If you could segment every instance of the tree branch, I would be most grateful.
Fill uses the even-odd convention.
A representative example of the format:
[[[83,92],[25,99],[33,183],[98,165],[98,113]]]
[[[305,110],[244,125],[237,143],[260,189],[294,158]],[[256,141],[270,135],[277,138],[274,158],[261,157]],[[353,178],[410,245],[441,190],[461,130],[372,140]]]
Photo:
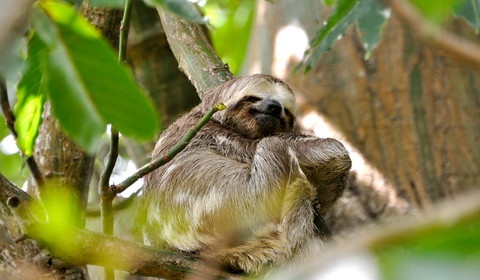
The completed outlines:
[[[407,1],[403,0],[381,0],[386,4],[392,8],[393,12],[413,30],[418,36],[422,40],[430,44],[443,51],[448,55],[460,60],[471,63],[477,67],[480,67],[480,47],[474,43],[440,28],[427,20]]]
[[[17,133],[14,126],[15,124],[15,118],[10,106],[8,99],[7,90],[4,82],[0,80],[0,102],[3,115],[7,126],[11,132],[15,139],[17,139]],[[26,164],[34,180],[36,185],[40,187],[44,184],[44,179],[36,162],[34,157],[32,156],[27,157],[20,149],[20,153]]]
[[[23,191],[15,185],[0,173],[0,197],[1,201],[6,203],[8,199],[15,197],[19,200],[19,203],[31,200],[31,197],[27,193]]]
[[[195,127],[187,131],[187,132],[181,140],[164,155],[145,165],[139,169],[132,175],[125,179],[124,181],[117,185],[112,186],[113,191],[117,194],[122,192],[139,179],[149,173],[168,162],[186,147],[191,139],[195,136],[202,127],[210,120],[214,113],[221,110],[225,109],[225,105],[219,103],[214,106],[210,109],[205,114],[196,125]]]
[[[39,222],[32,214],[29,208],[36,200],[13,184],[0,173],[0,195],[1,203],[8,204],[17,214],[18,221],[23,224],[27,235],[46,245],[53,254],[69,264],[74,266],[95,265],[102,266],[112,269],[128,271],[132,274],[150,276],[168,279],[183,279],[186,275],[193,274],[205,278],[211,279],[215,277],[222,279],[241,279],[231,274],[213,269],[196,259],[187,257],[171,252],[159,250],[151,247],[143,246],[133,242],[123,240],[115,237],[76,228],[67,229],[68,234],[64,236],[51,236],[50,224]]]
[[[179,64],[179,68],[185,73],[197,90],[200,98],[204,99],[205,95],[208,90],[225,82],[233,78],[233,74],[229,70],[228,65],[223,63],[214,50],[211,44],[206,31],[205,26],[198,23],[188,21],[173,14],[165,12],[161,8],[157,8],[165,32],[170,46]]]

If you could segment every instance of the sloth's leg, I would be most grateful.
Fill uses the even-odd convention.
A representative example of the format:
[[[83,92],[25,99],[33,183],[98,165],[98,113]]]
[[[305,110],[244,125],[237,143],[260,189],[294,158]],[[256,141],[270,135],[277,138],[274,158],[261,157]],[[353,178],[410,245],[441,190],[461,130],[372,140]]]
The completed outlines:
[[[314,216],[314,211],[311,201],[314,194],[314,189],[303,173],[295,157],[291,157],[290,175],[284,183],[283,195],[281,201],[277,202],[281,204],[278,222],[270,224],[262,228],[262,231],[242,245],[228,250],[225,254],[225,259],[226,265],[234,270],[244,271],[250,273],[257,273],[277,265],[284,263],[293,257],[315,235]]]

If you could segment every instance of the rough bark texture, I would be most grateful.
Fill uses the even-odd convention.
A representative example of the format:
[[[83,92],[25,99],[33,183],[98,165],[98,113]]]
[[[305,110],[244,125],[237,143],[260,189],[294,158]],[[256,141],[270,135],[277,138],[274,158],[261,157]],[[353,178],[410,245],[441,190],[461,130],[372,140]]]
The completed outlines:
[[[173,55],[168,43],[157,12],[154,8],[147,7],[143,1],[135,1],[132,13],[132,17],[127,56],[137,80],[148,92],[155,103],[157,110],[160,114],[160,119],[164,128],[176,119],[180,113],[187,111],[199,103],[200,100],[194,88],[185,75],[178,68],[178,63]]]
[[[53,116],[51,105],[48,101],[45,105],[45,110],[43,114],[43,122],[41,126],[39,135],[36,142],[35,153],[39,167],[46,180],[47,184],[55,184],[74,187],[76,193],[77,199],[82,202],[82,208],[85,209],[87,200],[90,180],[93,169],[94,156],[88,155],[67,136],[62,131],[58,122]],[[79,224],[83,224],[84,217],[79,217]]]
[[[296,89],[303,104],[302,109],[314,109],[343,133],[345,142],[358,149],[368,162],[383,175],[384,179],[372,177],[370,182],[354,182],[329,216],[329,224],[337,231],[392,214],[422,208],[429,204],[479,186],[480,182],[480,149],[477,143],[480,137],[480,73],[467,65],[446,58],[444,54],[419,42],[404,25],[393,16],[384,29],[382,42],[369,60],[364,60],[364,52],[357,31],[351,27],[343,39],[338,41],[333,49],[322,57],[314,68],[307,74],[288,75],[298,62],[294,57],[279,56],[282,46],[275,43],[281,29],[291,24],[304,30],[310,39],[320,27],[326,10],[318,0],[307,0],[300,5],[294,0],[280,0],[272,4],[259,0],[257,10],[258,14],[251,46],[250,71],[278,74],[286,73],[285,79]],[[462,36],[479,42],[472,30],[461,20],[453,22],[451,28]],[[356,169],[356,178],[365,177],[360,169]],[[391,187],[388,191],[382,185],[386,182]]]

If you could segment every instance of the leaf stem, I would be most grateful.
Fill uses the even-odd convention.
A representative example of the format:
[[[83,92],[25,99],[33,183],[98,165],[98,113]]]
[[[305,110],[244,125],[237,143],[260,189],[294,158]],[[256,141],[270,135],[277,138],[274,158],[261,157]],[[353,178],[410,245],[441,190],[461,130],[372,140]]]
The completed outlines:
[[[133,4],[133,0],[126,0],[125,4],[123,17],[121,22],[119,36],[119,48],[118,61],[122,63],[125,63],[126,58],[127,42],[130,25],[131,16]]]
[[[188,145],[190,141],[206,123],[210,120],[214,113],[221,110],[225,109],[225,105],[219,103],[214,106],[206,112],[204,116],[198,122],[195,127],[187,131],[187,132],[179,142],[166,153],[164,155],[145,165],[139,169],[132,175],[125,179],[124,181],[117,185],[111,186],[116,194],[123,192],[125,190],[139,179],[163,165],[170,161],[172,159]]]
[[[110,130],[111,133],[110,148],[106,165],[100,179],[99,191],[101,199],[101,211],[102,231],[104,234],[113,235],[114,231],[113,200],[116,194],[114,192],[109,186],[109,182],[116,162],[118,157],[119,136],[119,132],[112,126]],[[120,27],[119,36],[119,44],[118,61],[125,64],[127,47],[128,35],[133,4],[133,0],[126,0],[125,3],[124,12]],[[105,268],[105,280],[114,280],[115,278],[114,271],[108,268]]]

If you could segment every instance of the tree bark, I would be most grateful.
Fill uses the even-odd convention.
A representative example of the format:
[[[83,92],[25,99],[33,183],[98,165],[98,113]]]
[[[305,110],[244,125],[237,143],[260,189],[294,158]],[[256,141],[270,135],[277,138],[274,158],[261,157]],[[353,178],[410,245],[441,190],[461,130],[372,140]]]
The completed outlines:
[[[281,43],[280,32],[287,26],[298,27],[310,40],[326,18],[328,9],[316,0],[307,0],[300,5],[294,0],[280,0],[273,4],[259,0],[257,8],[257,20],[251,45],[250,72],[259,71],[281,75],[297,90],[303,113],[313,110],[340,132],[341,140],[350,145],[350,149],[360,151],[366,161],[361,167],[354,161],[354,171],[356,179],[330,214],[329,222],[332,228],[337,231],[397,213],[419,209],[443,199],[453,197],[480,184],[480,149],[476,142],[480,137],[480,99],[479,90],[480,72],[468,65],[448,58],[441,52],[418,41],[404,25],[394,15],[388,22],[383,32],[383,39],[369,60],[364,60],[365,54],[357,31],[351,27],[345,37],[337,42],[331,51],[323,55],[314,68],[307,74],[289,75],[298,62],[294,51]],[[463,37],[479,42],[472,29],[460,20],[456,20],[449,27]],[[379,171],[381,176],[365,171],[364,166]]]
[[[199,99],[195,89],[184,74],[178,68],[178,63],[173,55],[167,40],[156,9],[146,6],[143,1],[135,1],[132,12],[131,31],[129,37],[128,53],[127,58],[131,65],[137,81],[145,88],[153,100],[160,115],[160,119],[164,128],[175,120],[179,114],[187,111],[199,103]]]
[[[170,46],[178,62],[179,67],[187,76],[196,89],[200,98],[204,100],[204,95],[211,89],[233,78],[233,74],[229,70],[228,65],[223,63],[214,50],[207,32],[205,26],[194,22],[190,22],[171,13],[168,13],[159,8],[157,8],[159,15]]]

